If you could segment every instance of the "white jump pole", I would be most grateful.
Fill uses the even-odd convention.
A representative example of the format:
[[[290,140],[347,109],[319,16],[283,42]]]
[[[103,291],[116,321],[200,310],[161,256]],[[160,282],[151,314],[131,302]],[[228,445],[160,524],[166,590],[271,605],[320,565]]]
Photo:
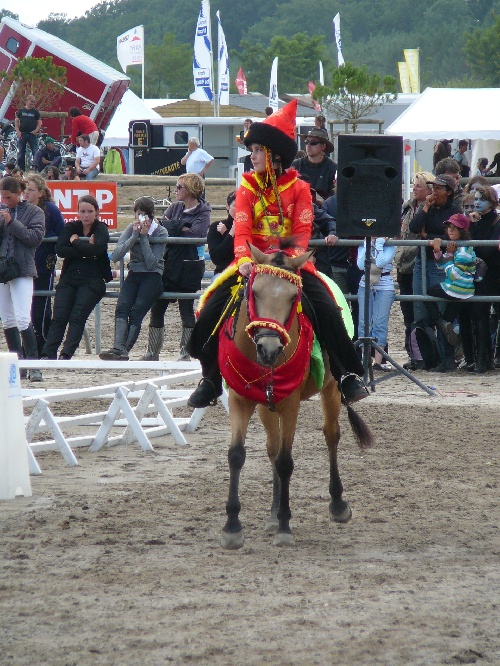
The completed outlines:
[[[17,495],[32,496],[30,481],[27,445],[25,432],[19,372],[17,355],[12,353],[0,353],[0,500],[14,499]]]

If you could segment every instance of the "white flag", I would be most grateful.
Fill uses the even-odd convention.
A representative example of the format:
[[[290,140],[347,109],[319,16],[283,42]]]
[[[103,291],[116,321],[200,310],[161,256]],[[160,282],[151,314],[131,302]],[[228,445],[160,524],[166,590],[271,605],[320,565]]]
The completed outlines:
[[[324,74],[323,65],[322,61],[319,61],[319,83],[322,85],[324,85]]]
[[[208,0],[201,0],[201,6],[196,29],[194,45],[193,72],[194,86],[195,90],[191,98],[200,101],[212,101],[213,97],[212,72],[212,56],[210,26],[210,6]]]
[[[269,106],[275,110],[278,110],[279,106],[278,97],[277,76],[278,64],[278,57],[275,57],[272,64],[270,82],[269,102]]]
[[[218,61],[219,105],[229,105],[229,62],[227,46],[223,29],[221,24],[219,10],[216,13],[218,24]]]
[[[340,15],[341,14],[337,13],[333,20],[335,39],[337,47],[338,53],[338,67],[345,65],[342,53],[341,41],[340,24]]]
[[[127,66],[132,65],[144,65],[144,27],[140,25],[124,33],[117,38],[117,58],[124,72],[126,72]]]

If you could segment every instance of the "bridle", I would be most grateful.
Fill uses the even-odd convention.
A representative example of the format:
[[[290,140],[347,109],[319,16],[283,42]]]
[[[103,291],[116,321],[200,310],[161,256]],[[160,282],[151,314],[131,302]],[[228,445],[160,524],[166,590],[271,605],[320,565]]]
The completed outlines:
[[[290,341],[289,331],[296,314],[301,299],[302,287],[302,280],[300,275],[284,268],[275,266],[268,264],[257,264],[253,266],[247,286],[247,293],[246,295],[248,319],[250,323],[246,326],[245,330],[256,345],[259,339],[267,337],[279,337],[282,345],[285,347]],[[287,319],[284,325],[272,318],[262,318],[258,317],[256,310],[255,298],[252,287],[256,276],[260,274],[271,275],[280,279],[284,279],[293,284],[297,287],[297,294],[291,308]],[[257,329],[266,329],[258,333]]]

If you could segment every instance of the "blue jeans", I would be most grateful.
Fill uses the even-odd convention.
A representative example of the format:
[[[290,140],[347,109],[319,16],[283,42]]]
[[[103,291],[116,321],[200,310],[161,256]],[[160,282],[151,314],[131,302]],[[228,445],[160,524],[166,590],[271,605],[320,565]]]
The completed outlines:
[[[376,286],[370,288],[370,296],[369,303],[370,307],[369,314],[369,319],[370,323],[369,330],[369,336],[374,338],[380,346],[384,348],[387,343],[390,310],[395,299],[395,290],[377,289]],[[361,282],[359,287],[358,296],[359,314],[358,337],[364,337],[364,309],[365,287],[364,282]]]
[[[127,321],[130,326],[135,326],[140,329],[143,319],[163,292],[162,274],[155,272],[138,272],[130,271],[121,288],[116,308],[115,315],[116,319],[123,319]]]
[[[38,139],[34,134],[23,132],[19,140],[18,145],[18,165],[21,170],[24,171],[26,166],[25,159],[25,154],[28,143],[32,152],[33,157],[35,156],[38,149]]]
[[[445,277],[445,273],[443,269],[439,268],[434,260],[426,260],[426,283],[427,289],[432,286],[437,285],[444,281]],[[413,295],[422,295],[422,263],[419,255],[415,261],[413,272]],[[414,322],[424,321],[430,324],[431,318],[426,302],[416,300],[413,304],[414,312]],[[438,303],[439,311],[443,313],[447,303]]]
[[[99,172],[98,168],[94,168],[86,174],[85,175],[85,179],[88,180],[94,180],[97,176]]]

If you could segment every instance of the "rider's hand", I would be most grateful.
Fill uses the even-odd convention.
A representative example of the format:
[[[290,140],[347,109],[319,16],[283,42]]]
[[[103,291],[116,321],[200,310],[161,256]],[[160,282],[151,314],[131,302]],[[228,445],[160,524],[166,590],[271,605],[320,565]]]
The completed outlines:
[[[252,268],[253,265],[251,261],[247,261],[249,262],[242,263],[238,268],[240,274],[244,277],[249,277],[251,272]]]

